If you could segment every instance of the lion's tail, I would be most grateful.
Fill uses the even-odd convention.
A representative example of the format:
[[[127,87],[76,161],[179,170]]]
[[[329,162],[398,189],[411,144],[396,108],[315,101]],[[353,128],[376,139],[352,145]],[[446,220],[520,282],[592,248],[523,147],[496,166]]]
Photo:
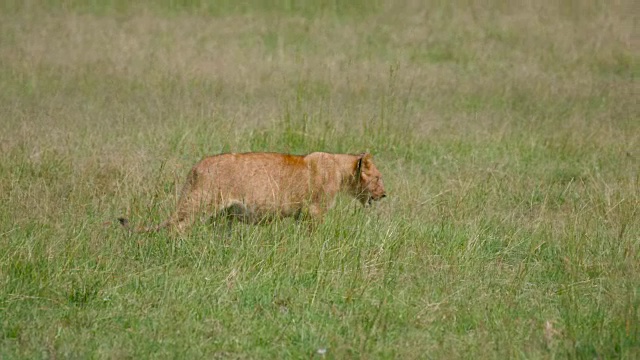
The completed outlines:
[[[130,232],[139,233],[156,232],[163,229],[167,227],[172,223],[171,219],[167,219],[167,220],[158,225],[146,227],[133,228],[130,224],[129,219],[122,217],[120,217],[117,219],[124,228],[126,230]]]

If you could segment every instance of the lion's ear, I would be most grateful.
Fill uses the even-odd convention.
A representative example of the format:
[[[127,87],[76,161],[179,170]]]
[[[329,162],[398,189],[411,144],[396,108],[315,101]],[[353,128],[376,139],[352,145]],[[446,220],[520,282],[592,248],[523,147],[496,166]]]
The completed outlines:
[[[359,161],[367,167],[370,162],[371,162],[372,158],[373,158],[371,154],[367,152],[366,152],[359,155]]]
[[[366,152],[359,155],[358,158],[356,169],[356,175],[359,179],[360,178],[363,165],[364,163],[364,167],[367,168],[369,163],[372,159],[372,155]]]

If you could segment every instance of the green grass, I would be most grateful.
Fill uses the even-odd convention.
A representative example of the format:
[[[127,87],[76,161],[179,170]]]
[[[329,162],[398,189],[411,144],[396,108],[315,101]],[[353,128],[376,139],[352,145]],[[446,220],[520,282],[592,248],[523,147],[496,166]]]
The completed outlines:
[[[3,2],[0,10],[0,358],[618,358],[640,357],[640,110],[637,99],[640,65],[633,2],[567,1],[526,4],[506,2],[406,1],[230,2],[180,1],[43,1]],[[287,219],[263,226],[235,225],[232,231],[201,223],[185,234],[126,235],[113,221],[123,214],[136,223],[158,223],[170,213],[188,169],[203,156],[227,151],[334,152],[373,152],[390,196],[369,210],[343,196],[316,232],[308,233],[306,226]]]

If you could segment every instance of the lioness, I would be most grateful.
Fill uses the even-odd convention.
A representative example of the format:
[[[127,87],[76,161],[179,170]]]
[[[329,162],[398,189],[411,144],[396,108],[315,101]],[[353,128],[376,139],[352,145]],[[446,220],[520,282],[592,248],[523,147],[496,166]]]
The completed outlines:
[[[381,174],[372,161],[372,156],[368,153],[356,155],[315,152],[305,156],[271,153],[227,153],[204,158],[191,169],[179,198],[176,211],[160,225],[134,230],[138,232],[156,231],[169,226],[182,232],[201,215],[213,216],[228,211],[246,221],[254,221],[268,218],[294,216],[307,214],[317,221],[321,220],[324,213],[334,205],[336,196],[339,191],[345,191],[360,201],[363,205],[367,205],[386,196]],[[119,218],[120,223],[128,229],[130,224],[126,218]]]

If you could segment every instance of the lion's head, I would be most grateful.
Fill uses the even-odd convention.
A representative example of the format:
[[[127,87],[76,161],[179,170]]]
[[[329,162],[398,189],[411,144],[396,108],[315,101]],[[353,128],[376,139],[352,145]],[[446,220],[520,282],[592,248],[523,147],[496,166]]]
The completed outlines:
[[[359,155],[356,166],[355,178],[356,180],[356,198],[364,205],[368,205],[385,197],[386,195],[382,179],[382,175],[373,163],[371,154],[367,153]]]

